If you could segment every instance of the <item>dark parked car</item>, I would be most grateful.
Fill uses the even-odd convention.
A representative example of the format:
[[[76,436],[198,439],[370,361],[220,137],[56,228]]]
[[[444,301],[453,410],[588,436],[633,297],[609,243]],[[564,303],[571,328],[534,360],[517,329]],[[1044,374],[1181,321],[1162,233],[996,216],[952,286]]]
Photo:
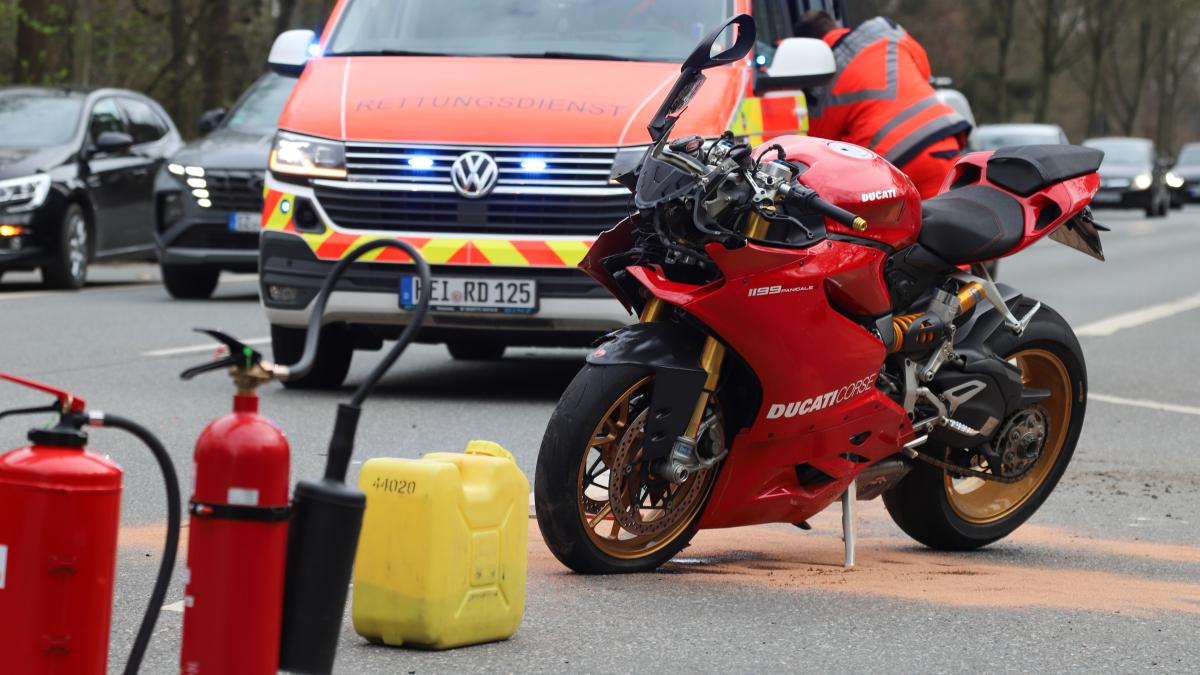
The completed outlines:
[[[43,281],[48,287],[74,289],[84,285],[90,260],[123,258],[152,259],[154,248],[154,177],[167,158],[182,145],[180,135],[161,106],[143,95],[122,89],[81,89],[13,87],[0,89],[0,271],[41,269]]]
[[[1144,209],[1148,217],[1158,217],[1167,215],[1171,200],[1166,180],[1167,168],[1166,162],[1159,156],[1153,142],[1147,139],[1126,137],[1105,137],[1085,140],[1083,145],[1104,151],[1105,157],[1100,168],[1101,186],[1092,203],[1096,207],[1138,208]]]
[[[221,109],[208,112],[201,118],[201,131],[208,135],[184,147],[159,174],[156,187],[158,249],[164,285],[175,298],[207,298],[215,291],[221,271],[255,272],[257,268],[258,241],[263,203],[263,182],[277,121],[296,81],[270,72],[256,81],[228,113]]]
[[[1183,146],[1175,164],[1167,176],[1168,185],[1172,191],[1173,203],[1179,205],[1189,202],[1200,202],[1200,143],[1190,143]]]

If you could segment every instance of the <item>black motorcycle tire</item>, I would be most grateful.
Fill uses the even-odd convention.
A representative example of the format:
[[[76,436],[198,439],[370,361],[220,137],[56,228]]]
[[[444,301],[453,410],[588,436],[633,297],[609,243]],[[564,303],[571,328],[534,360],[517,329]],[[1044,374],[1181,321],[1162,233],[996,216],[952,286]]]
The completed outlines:
[[[1066,438],[1049,472],[1018,508],[994,522],[976,523],[961,517],[951,504],[943,469],[918,461],[914,469],[897,485],[883,494],[883,502],[894,522],[907,534],[922,544],[938,550],[961,551],[978,549],[1006,537],[1033,515],[1052,492],[1068,466],[1080,434],[1085,413],[1087,394],[1087,382],[1084,358],[1076,336],[1066,321],[1051,308],[1043,306],[1020,337],[1001,327],[988,341],[988,345],[995,353],[1007,357],[1028,350],[1043,350],[1056,356],[1068,372],[1071,409]],[[939,458],[945,453],[945,447],[925,446],[920,451]],[[1014,312],[1019,316],[1030,308],[1032,302],[1026,301]]]
[[[549,422],[538,456],[534,485],[536,518],[545,543],[558,560],[573,571],[583,574],[606,574],[647,572],[655,570],[686,547],[697,531],[696,525],[705,511],[712,489],[710,485],[698,510],[683,530],[665,546],[643,557],[624,559],[607,554],[593,543],[586,532],[577,500],[578,474],[583,455],[591,445],[591,434],[615,400],[650,374],[647,368],[636,366],[597,366],[588,364],[584,366],[565,390]]]

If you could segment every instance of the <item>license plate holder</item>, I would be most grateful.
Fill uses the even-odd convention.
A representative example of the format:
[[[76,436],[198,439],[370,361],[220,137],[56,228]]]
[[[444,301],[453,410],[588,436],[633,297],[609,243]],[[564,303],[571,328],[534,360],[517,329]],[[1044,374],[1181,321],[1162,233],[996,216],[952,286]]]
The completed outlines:
[[[538,285],[536,279],[522,278],[490,278],[446,276],[437,275],[432,280],[433,293],[430,302],[430,309],[437,311],[488,314],[536,314],[539,309]],[[411,311],[420,299],[420,280],[414,275],[402,275],[400,279],[400,292],[399,305],[404,310]]]
[[[231,232],[248,233],[258,233],[261,229],[261,224],[262,214],[258,212],[229,212],[227,220],[228,227]]]

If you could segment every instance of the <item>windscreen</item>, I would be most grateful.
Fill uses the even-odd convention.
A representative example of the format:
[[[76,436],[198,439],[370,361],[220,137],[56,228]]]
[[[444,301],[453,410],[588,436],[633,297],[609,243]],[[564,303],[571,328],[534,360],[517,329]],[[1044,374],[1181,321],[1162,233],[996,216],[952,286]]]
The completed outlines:
[[[1183,148],[1178,159],[1178,165],[1185,166],[1200,166],[1200,146],[1188,145]]]
[[[1105,153],[1104,164],[1117,164],[1150,165],[1153,161],[1153,147],[1150,142],[1142,139],[1120,138],[1112,139],[1096,139],[1085,141],[1083,145],[1101,150]]]
[[[725,21],[732,12],[732,0],[405,0],[351,0],[343,12],[325,54],[416,54],[482,56],[506,56],[683,62],[701,38]]]
[[[1054,144],[1061,143],[1057,132],[1053,130],[1039,131],[999,132],[986,132],[982,130],[977,130],[972,140],[973,147],[978,150],[993,150],[1001,148],[1025,145]]]
[[[37,148],[63,144],[69,141],[78,129],[84,99],[73,96],[52,96],[0,93],[0,147],[21,148]]]
[[[296,82],[296,78],[281,76],[273,73],[269,73],[255,82],[226,118],[224,128],[248,134],[271,134],[277,129],[278,120]]]

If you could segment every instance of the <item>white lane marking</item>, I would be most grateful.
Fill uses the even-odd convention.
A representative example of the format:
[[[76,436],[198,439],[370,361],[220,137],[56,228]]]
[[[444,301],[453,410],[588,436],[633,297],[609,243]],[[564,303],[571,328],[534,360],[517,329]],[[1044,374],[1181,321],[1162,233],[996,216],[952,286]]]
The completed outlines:
[[[179,600],[179,601],[162,606],[162,610],[164,611],[182,613],[184,612],[184,600]]]
[[[159,281],[142,282],[121,283],[117,286],[108,286],[89,288],[76,291],[26,291],[7,293],[0,292],[0,301],[6,300],[25,299],[53,296],[69,297],[78,294],[89,294],[138,290],[150,285],[160,285]]]
[[[194,346],[162,349],[143,352],[140,356],[147,357],[165,357],[189,354],[211,352],[217,349],[219,345],[211,344]],[[259,337],[246,340],[242,340],[243,344],[251,346],[268,344],[272,341],[270,337]]]
[[[1135,327],[1166,318],[1188,311],[1200,308],[1200,293],[1187,297],[1136,310],[1084,325],[1076,331],[1077,335],[1094,337],[1109,336],[1121,330]]]
[[[1200,416],[1200,407],[1189,406],[1142,399],[1132,399],[1102,394],[1090,393],[1088,399],[1116,405],[1121,405],[1182,414]]]

